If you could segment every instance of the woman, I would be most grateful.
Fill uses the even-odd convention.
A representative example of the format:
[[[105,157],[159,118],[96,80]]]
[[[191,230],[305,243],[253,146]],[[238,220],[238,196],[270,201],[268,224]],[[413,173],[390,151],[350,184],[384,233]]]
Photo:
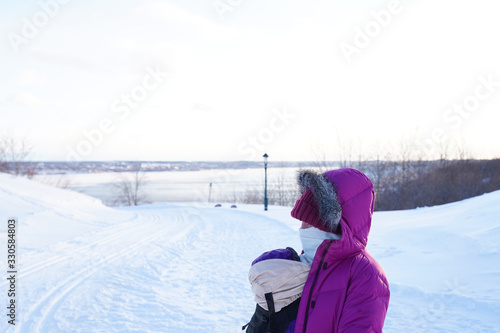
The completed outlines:
[[[320,174],[307,170],[299,172],[298,181],[302,194],[292,210],[290,215],[303,222],[298,234],[304,247],[301,256],[294,257],[290,249],[266,252],[254,261],[249,275],[258,303],[257,310],[268,310],[265,298],[267,292],[270,307],[274,308],[274,298],[278,298],[284,310],[270,311],[260,311],[266,315],[259,317],[259,311],[252,318],[248,332],[284,332],[290,333],[355,332],[382,332],[390,295],[388,283],[383,269],[367,251],[366,247],[374,206],[374,193],[372,183],[367,176],[355,169],[345,168]],[[285,295],[284,301],[279,299],[281,295]],[[284,294],[283,290],[294,292]],[[307,266],[301,267],[297,261]],[[274,286],[282,286],[281,290]]]
[[[296,321],[291,324],[286,332],[382,332],[390,295],[389,286],[383,269],[366,249],[374,205],[374,193],[372,183],[367,176],[355,169],[345,168],[319,174],[307,170],[299,173],[298,181],[302,194],[292,210],[291,215],[302,222],[302,227],[299,231],[304,250],[300,260],[312,265],[304,287]]]

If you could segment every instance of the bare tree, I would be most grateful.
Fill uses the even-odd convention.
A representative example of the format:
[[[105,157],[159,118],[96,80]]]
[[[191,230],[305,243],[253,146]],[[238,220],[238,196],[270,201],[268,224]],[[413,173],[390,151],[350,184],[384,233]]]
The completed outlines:
[[[274,205],[285,206],[289,206],[293,205],[298,197],[298,191],[295,180],[294,176],[290,177],[290,176],[286,171],[286,164],[282,161],[278,166],[273,175],[273,180],[270,184],[269,199],[270,203]]]
[[[311,150],[315,158],[314,165],[318,168],[320,172],[324,172],[329,170],[333,168],[332,163],[328,158],[326,150],[323,144],[319,143],[317,144],[311,148]]]
[[[337,140],[339,156],[340,167],[345,168],[343,167],[348,167],[352,166],[352,154],[353,144],[352,139],[344,140],[341,139],[339,134],[337,131]]]
[[[61,175],[57,178],[46,178],[36,179],[41,183],[55,187],[66,189],[68,189],[71,185],[71,180],[67,178],[65,174],[64,174],[62,175]]]
[[[119,173],[118,181],[115,185],[117,192],[117,198],[115,202],[117,204],[122,204],[128,206],[133,206],[141,204],[146,202],[146,197],[143,192],[143,188],[146,180],[146,176],[145,172],[141,171],[141,163],[134,166],[131,173]]]
[[[231,192],[226,193],[224,201],[236,203],[239,202],[239,198],[240,196],[237,190],[235,185],[234,184]]]
[[[6,149],[5,144],[3,140],[0,140],[0,172],[8,172],[8,165],[6,159]]]
[[[356,140],[350,135],[343,132],[337,131],[336,134],[336,138],[338,149],[338,161],[341,168],[350,167],[359,168],[362,163],[363,158],[362,155],[362,150],[363,142],[359,135]],[[357,154],[357,160],[355,159]]]
[[[377,206],[380,198],[382,198],[381,193],[383,195],[385,178],[387,173],[387,168],[389,163],[390,157],[389,153],[384,157],[380,147],[380,142],[376,141],[371,150],[371,161],[368,165],[368,172],[370,176],[374,186],[376,205]]]
[[[253,185],[246,188],[244,193],[242,197],[242,201],[243,203],[252,204],[259,204],[263,203],[264,199],[264,197],[262,189],[258,186]]]
[[[470,151],[464,136],[462,132],[460,137],[455,140],[457,159],[461,161],[467,161],[471,159],[472,155]]]
[[[25,137],[18,138],[11,134],[3,136],[0,140],[0,171],[17,175],[25,175],[30,178],[34,176],[35,172],[35,164],[28,163],[27,159],[32,150],[32,146],[30,145]]]

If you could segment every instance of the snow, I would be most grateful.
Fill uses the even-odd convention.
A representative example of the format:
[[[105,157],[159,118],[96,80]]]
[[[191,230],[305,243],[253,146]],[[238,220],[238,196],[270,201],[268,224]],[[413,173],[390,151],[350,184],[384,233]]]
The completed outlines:
[[[250,262],[264,251],[290,246],[300,251],[299,222],[291,218],[289,207],[270,206],[266,213],[260,205],[240,205],[235,209],[228,203],[219,208],[202,204],[176,204],[158,203],[133,207],[111,208],[105,206],[98,200],[79,193],[55,188],[26,179],[0,174],[0,208],[4,226],[0,230],[1,245],[6,242],[6,220],[13,216],[19,219],[18,238],[17,318],[15,327],[8,324],[5,314],[0,324],[1,332],[241,332],[241,327],[250,319],[255,305],[247,277]],[[384,268],[390,282],[391,300],[384,332],[500,332],[500,190],[489,194],[447,205],[403,211],[374,213],[368,249]],[[4,310],[8,300],[6,278],[0,282],[0,297]],[[7,252],[4,244],[0,251],[0,270],[7,274]]]

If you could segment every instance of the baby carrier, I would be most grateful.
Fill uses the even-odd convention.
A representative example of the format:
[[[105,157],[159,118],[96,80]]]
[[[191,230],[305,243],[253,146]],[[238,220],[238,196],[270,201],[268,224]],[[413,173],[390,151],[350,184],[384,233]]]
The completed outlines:
[[[292,321],[296,319],[303,288],[310,270],[310,265],[300,262],[300,258],[294,249],[290,248],[280,249],[264,253],[253,262],[249,272],[249,280],[252,286],[252,290],[255,294],[255,300],[257,303],[255,311],[249,323],[242,327],[248,333],[284,333],[287,329]]]

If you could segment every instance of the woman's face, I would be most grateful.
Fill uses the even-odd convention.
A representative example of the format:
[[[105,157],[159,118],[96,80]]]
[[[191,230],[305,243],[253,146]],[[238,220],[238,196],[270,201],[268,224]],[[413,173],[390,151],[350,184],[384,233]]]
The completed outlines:
[[[306,229],[311,227],[313,226],[307,223],[303,222],[302,221],[301,229]]]

